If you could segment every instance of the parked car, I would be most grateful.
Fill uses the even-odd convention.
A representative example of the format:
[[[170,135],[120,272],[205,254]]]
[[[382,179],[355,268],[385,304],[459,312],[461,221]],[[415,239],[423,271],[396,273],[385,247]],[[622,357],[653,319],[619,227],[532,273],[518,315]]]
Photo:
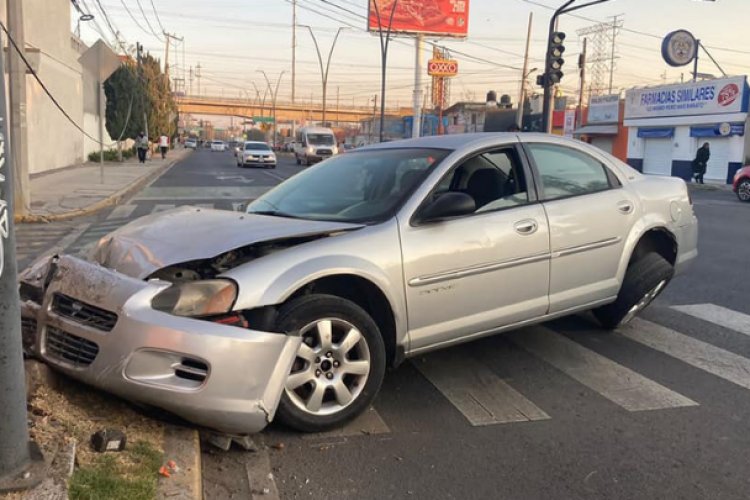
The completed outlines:
[[[242,152],[237,159],[237,166],[242,167],[251,165],[262,166],[271,168],[275,168],[277,164],[276,156],[269,146],[265,142],[248,141],[244,143]]]
[[[608,154],[584,143],[550,135],[505,133],[438,136],[373,145],[328,160],[286,180],[248,205],[244,213],[181,207],[133,221],[101,239],[87,261],[71,255],[42,258],[21,275],[21,307],[36,354],[67,375],[132,400],[166,409],[195,423],[231,433],[258,432],[276,417],[301,431],[318,431],[343,424],[368,408],[378,392],[387,366],[398,366],[405,358],[517,327],[590,309],[606,328],[617,328],[645,308],[697,255],[697,222],[685,182],[678,178],[643,175]]]
[[[193,149],[197,149],[198,146],[197,139],[193,138],[188,138],[185,140],[184,147],[186,148]]]
[[[750,202],[750,165],[748,166],[744,166],[736,171],[733,181],[733,190],[736,194],[739,200],[745,202]]]
[[[224,152],[226,149],[226,144],[222,141],[219,140],[215,140],[211,142],[211,151],[214,152]]]

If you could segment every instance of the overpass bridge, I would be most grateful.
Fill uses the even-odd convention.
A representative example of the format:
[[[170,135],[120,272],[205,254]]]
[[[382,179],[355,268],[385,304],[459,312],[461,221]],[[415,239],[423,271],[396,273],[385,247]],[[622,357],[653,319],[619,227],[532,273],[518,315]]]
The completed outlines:
[[[178,111],[182,114],[198,114],[232,116],[247,118],[262,116],[268,117],[273,116],[272,104],[267,100],[263,103],[247,99],[201,96],[177,96],[176,100]],[[276,102],[276,118],[278,123],[285,123],[307,121],[322,121],[322,107],[321,103],[304,104],[285,102]],[[371,107],[335,106],[328,102],[326,108],[326,120],[331,123],[355,124],[379,114],[380,110],[375,110]],[[393,116],[410,116],[413,112],[412,108],[395,108],[386,108],[386,115]]]

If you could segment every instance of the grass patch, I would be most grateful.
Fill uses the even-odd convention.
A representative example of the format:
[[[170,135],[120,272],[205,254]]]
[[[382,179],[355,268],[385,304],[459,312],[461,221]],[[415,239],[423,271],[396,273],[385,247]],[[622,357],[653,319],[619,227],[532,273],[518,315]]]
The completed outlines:
[[[162,465],[163,458],[162,453],[157,450],[150,443],[143,441],[138,441],[119,454],[105,453],[95,459],[90,466],[83,467],[76,470],[70,480],[68,493],[71,500],[150,500],[155,498],[156,494],[159,467]]]

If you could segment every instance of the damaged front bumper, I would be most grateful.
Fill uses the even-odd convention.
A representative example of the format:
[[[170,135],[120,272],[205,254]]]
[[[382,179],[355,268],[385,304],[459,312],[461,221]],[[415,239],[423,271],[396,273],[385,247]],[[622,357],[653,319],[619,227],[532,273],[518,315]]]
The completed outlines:
[[[127,399],[161,408],[192,422],[224,432],[237,434],[259,432],[272,420],[300,342],[300,338],[277,333],[256,331],[203,320],[175,316],[152,309],[151,299],[171,284],[161,281],[141,281],[70,256],[63,256],[38,262],[21,276],[22,313],[24,332],[29,347],[50,365],[72,377]]]

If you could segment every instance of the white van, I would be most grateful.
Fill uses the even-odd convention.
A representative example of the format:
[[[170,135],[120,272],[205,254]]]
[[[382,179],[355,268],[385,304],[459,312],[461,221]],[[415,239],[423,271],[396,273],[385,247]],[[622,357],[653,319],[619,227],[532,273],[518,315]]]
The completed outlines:
[[[315,162],[320,161],[334,155],[338,154],[338,149],[336,143],[336,138],[333,132],[330,128],[318,127],[303,127],[296,132],[296,141],[294,151],[297,164],[301,164],[310,165]]]

